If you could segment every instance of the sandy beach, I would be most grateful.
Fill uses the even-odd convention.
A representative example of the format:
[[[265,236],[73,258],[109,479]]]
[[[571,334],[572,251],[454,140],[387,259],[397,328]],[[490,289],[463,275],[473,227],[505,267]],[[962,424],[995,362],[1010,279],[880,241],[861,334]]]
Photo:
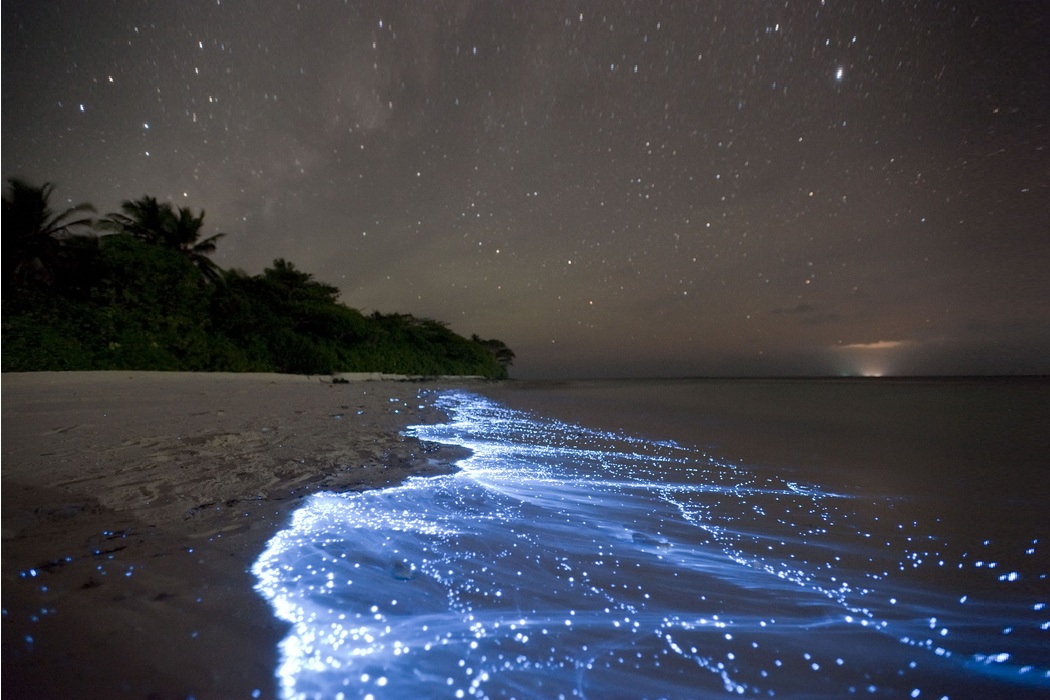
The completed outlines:
[[[2,375],[3,690],[9,698],[272,698],[277,645],[285,630],[253,588],[249,567],[304,496],[319,490],[358,490],[390,485],[406,477],[448,470],[458,453],[398,435],[406,425],[441,419],[419,396],[421,391],[470,384],[469,380],[417,382],[355,377],[334,384],[331,378],[278,375],[117,372],[69,372]]]

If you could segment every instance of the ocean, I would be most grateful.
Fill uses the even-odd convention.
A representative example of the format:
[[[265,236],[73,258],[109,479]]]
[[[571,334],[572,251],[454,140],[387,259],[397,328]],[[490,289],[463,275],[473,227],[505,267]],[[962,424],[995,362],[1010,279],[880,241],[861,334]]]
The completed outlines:
[[[253,565],[258,590],[291,627],[280,648],[279,687],[285,698],[580,698],[827,697],[1044,697],[1050,694],[1050,511],[1047,507],[1050,418],[1050,382],[1043,379],[665,380],[515,383],[421,396],[447,414],[447,422],[409,428],[425,444],[452,444],[471,450],[454,474],[413,478],[396,487],[358,493],[324,493],[311,496]]]

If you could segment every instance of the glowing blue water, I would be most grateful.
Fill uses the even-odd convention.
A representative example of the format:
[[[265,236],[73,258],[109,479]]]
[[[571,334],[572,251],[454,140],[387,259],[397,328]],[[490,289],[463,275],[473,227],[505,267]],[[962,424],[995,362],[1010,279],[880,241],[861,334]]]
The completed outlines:
[[[474,452],[454,475],[411,479],[402,486],[369,492],[313,495],[254,565],[259,590],[292,628],[281,645],[280,688],[286,698],[390,697],[565,697],[842,696],[850,693],[913,697],[1033,696],[1050,692],[1050,614],[1040,532],[1014,542],[956,542],[939,530],[936,517],[914,513],[904,502],[838,494],[714,460],[693,448],[598,432],[518,413],[476,396],[456,392],[436,399],[451,422],[410,429],[421,440],[463,445]]]

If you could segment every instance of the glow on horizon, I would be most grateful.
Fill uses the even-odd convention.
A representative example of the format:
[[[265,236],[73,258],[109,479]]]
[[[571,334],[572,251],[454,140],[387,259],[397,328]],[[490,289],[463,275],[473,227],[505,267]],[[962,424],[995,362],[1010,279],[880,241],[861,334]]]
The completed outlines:
[[[913,341],[903,340],[879,340],[874,342],[862,343],[853,343],[837,345],[832,348],[834,352],[845,365],[843,372],[846,376],[880,377],[891,375],[895,373],[895,368],[899,363],[901,353],[914,345]]]
[[[892,371],[891,358],[877,355],[872,356],[869,352],[846,357],[842,360],[846,365],[845,369],[840,373],[844,376],[855,376],[876,378],[880,377],[891,376],[895,373]]]

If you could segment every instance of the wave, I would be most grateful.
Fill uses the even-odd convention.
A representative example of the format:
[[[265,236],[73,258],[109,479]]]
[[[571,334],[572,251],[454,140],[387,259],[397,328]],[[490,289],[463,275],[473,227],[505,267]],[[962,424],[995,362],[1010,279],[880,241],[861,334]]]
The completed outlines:
[[[726,694],[812,697],[863,694],[921,697],[1041,694],[1050,690],[1046,572],[1038,569],[1042,544],[1035,536],[1014,542],[958,542],[916,503],[827,490],[717,459],[691,447],[599,431],[517,412],[473,394],[451,391],[434,399],[450,421],[409,429],[420,440],[460,445],[472,451],[453,475],[410,479],[400,486],[362,493],[320,494],[310,497],[254,564],[257,589],[292,628],[281,644],[280,687],[284,698],[395,697],[712,697]]]

